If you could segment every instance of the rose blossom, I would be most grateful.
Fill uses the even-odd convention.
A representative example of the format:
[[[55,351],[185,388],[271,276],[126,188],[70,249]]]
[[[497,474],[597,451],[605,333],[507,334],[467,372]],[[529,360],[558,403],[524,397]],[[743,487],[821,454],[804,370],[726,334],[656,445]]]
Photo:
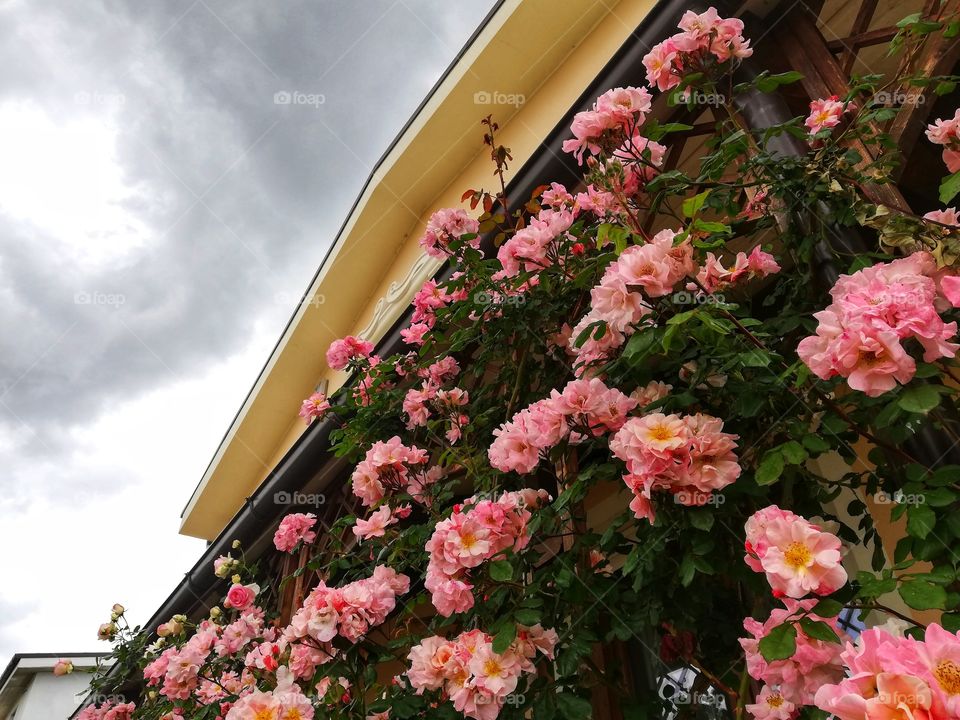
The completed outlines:
[[[291,552],[301,541],[308,545],[314,542],[317,534],[312,529],[318,521],[313,513],[292,513],[284,517],[274,535],[274,544],[277,550],[284,552]]]
[[[229,589],[224,603],[224,607],[241,611],[246,609],[252,605],[260,591],[259,586],[255,584],[243,585],[239,583],[234,583]]]

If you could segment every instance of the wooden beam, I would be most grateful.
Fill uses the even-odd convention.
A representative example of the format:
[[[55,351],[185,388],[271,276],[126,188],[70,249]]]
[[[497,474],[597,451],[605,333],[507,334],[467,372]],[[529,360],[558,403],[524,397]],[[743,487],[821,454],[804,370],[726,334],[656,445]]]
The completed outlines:
[[[874,15],[879,0],[863,0],[858,11],[850,32],[850,36],[844,46],[839,59],[842,71],[849,76],[857,57],[857,52],[860,48],[854,38],[866,32]]]
[[[931,106],[937,97],[930,88],[913,88],[911,92],[921,94],[922,100],[904,105],[891,124],[889,132],[905,157],[909,156],[927,124]],[[960,60],[960,37],[944,38],[941,32],[929,38],[911,74],[927,77],[950,74]],[[945,9],[949,14],[960,12],[960,0],[950,0],[941,9],[941,15]],[[903,166],[897,172],[902,175]]]
[[[786,19],[774,31],[774,41],[781,47],[788,62],[804,76],[801,83],[811,98],[821,98],[833,95],[844,97],[849,91],[848,74],[844,72],[816,24],[817,18],[804,7],[798,6],[791,11]],[[911,209],[897,187],[891,184],[881,185],[866,183],[861,188],[871,202],[906,211]],[[863,159],[864,163],[872,162],[875,158],[869,148],[860,140],[854,140],[849,144]]]
[[[841,53],[849,49],[858,50],[863,48],[886,43],[892,40],[899,30],[894,27],[886,27],[860,33],[841,39],[828,41],[827,46],[830,51],[836,53]]]

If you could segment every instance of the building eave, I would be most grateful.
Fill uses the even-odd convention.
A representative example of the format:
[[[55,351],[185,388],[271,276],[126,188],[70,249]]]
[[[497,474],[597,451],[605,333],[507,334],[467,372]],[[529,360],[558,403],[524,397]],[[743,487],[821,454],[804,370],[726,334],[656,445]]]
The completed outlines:
[[[419,285],[436,271],[440,264],[423,256],[402,258],[412,236],[422,233],[422,220],[456,177],[483,152],[479,117],[493,111],[501,125],[508,126],[520,105],[485,106],[474,103],[475,94],[499,92],[530,99],[603,19],[624,23],[623,38],[656,3],[631,0],[619,3],[632,6],[622,20],[616,16],[617,9],[589,0],[555,3],[548,0],[504,0],[496,6],[375,167],[313,281],[228,430],[182,514],[181,533],[209,540],[217,536],[291,445],[284,440],[296,433],[298,403],[326,373],[332,391],[345,379],[326,368],[323,354],[331,341],[346,334],[362,334],[376,343],[402,312]],[[553,114],[525,121],[526,138],[511,144],[517,167],[529,159],[557,118]],[[566,108],[621,44],[611,46],[598,43],[599,54],[583,67],[583,77],[571,77]],[[387,282],[401,265],[406,273]],[[536,25],[542,32],[529,32]]]

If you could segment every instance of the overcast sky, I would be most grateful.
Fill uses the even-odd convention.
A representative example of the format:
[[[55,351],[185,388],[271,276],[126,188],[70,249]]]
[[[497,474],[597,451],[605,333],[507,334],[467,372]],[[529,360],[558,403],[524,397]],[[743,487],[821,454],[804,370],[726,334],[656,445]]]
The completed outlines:
[[[134,621],[145,622],[203,550],[203,542],[178,536],[179,514],[372,167],[494,2],[489,0],[0,0],[0,490],[0,670],[14,653],[100,650],[94,634],[115,601],[125,604]]]

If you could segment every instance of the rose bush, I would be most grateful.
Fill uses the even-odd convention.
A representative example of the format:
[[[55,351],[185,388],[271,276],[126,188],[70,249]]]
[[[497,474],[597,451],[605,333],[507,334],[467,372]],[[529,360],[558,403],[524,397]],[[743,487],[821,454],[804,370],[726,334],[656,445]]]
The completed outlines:
[[[357,512],[323,527],[312,514],[283,519],[274,538],[278,552],[306,554],[298,573],[313,589],[286,615],[278,602],[287,583],[241,558],[223,557],[210,570],[225,580],[224,602],[205,619],[174,618],[153,638],[109,622],[99,634],[116,639],[120,668],[95,686],[107,690],[136,671],[147,687],[136,706],[89,707],[85,716],[262,720],[325,718],[585,718],[601,688],[629,718],[660,714],[666,703],[654,691],[626,681],[628,666],[644,664],[662,678],[685,666],[720,714],[787,720],[798,717],[947,719],[960,714],[960,586],[953,549],[960,538],[960,468],[917,453],[921,433],[956,437],[957,221],[952,207],[918,217],[874,202],[868,188],[888,182],[897,152],[877,129],[894,111],[873,99],[883,87],[932,84],[904,63],[898,78],[861,78],[845,98],[813,99],[809,115],[762,128],[746,128],[738,102],[798,80],[797,73],[761,74],[737,84],[732,73],[752,52],[740,20],[685,13],[678,32],[644,58],[649,87],[613,88],[575,118],[565,147],[584,167],[583,187],[544,186],[512,212],[505,192],[467,191],[473,211],[444,208],[430,220],[421,244],[431,256],[448,259],[448,271],[416,292],[405,354],[380,358],[371,342],[349,336],[330,345],[328,365],[352,372],[352,380],[335,396],[311,395],[299,410],[306,423],[334,421],[333,448],[356,463],[350,482]],[[692,109],[697,93],[717,94],[716,133],[696,164],[667,170],[664,159],[674,136],[692,127],[654,118],[652,90]],[[950,25],[907,20],[897,43],[909,50]],[[952,153],[959,144],[956,118],[931,125],[930,139]],[[839,617],[850,611],[877,625],[855,643]],[[832,248],[830,235],[853,233],[868,250],[853,257]],[[510,151],[495,144],[496,125],[488,117],[486,141],[502,178]],[[911,609],[940,611],[928,626],[889,605],[891,595]],[[598,647],[618,643],[632,659],[598,661]],[[776,153],[767,144],[786,135],[807,152]],[[881,537],[879,525],[906,517],[902,538]],[[870,499],[907,495],[920,501],[890,505]],[[824,254],[840,276],[823,285]],[[945,179],[944,202],[960,178]],[[666,705],[682,715],[695,707]]]

